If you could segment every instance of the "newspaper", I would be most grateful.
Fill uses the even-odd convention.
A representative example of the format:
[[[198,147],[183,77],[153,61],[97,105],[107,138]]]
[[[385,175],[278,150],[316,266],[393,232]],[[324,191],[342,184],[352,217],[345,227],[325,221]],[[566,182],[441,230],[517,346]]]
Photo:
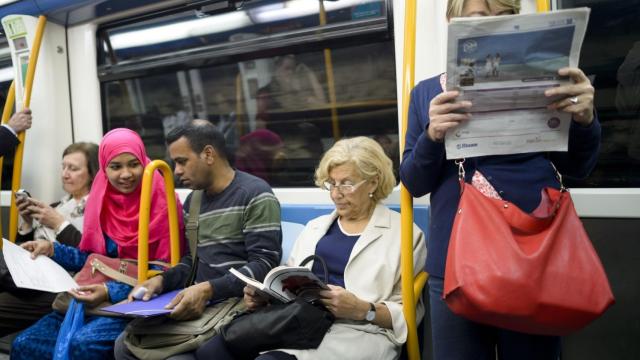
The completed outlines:
[[[17,287],[32,289],[56,293],[68,291],[79,287],[73,279],[62,267],[46,256],[41,255],[34,259],[31,259],[31,253],[17,245],[16,245],[3,238],[3,249],[4,258],[13,280]]]
[[[457,99],[472,101],[471,119],[446,133],[445,140],[447,159],[544,151],[567,151],[571,115],[545,108],[557,99],[544,97],[544,91],[549,88],[570,83],[570,78],[558,76],[558,69],[565,67],[577,67],[590,11],[587,7],[544,13],[506,16],[453,18],[448,28],[447,90],[459,90],[461,94]]]

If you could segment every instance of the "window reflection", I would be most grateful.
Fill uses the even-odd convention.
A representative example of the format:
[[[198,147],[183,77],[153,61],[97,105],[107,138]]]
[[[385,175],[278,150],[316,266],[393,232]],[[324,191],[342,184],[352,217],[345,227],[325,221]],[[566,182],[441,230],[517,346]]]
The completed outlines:
[[[589,23],[581,54],[580,66],[591,79],[596,90],[594,101],[602,127],[602,139],[598,163],[590,177],[585,181],[571,181],[570,186],[595,187],[640,187],[640,29],[637,25],[640,14],[640,0],[613,0],[604,2],[593,0],[564,0],[559,3],[562,8],[569,8],[585,6],[592,8]]]
[[[396,170],[399,157],[397,150],[398,130],[397,124],[395,67],[392,42],[388,41],[371,44],[333,49],[329,51],[333,66],[327,66],[323,50],[258,58],[221,65],[167,72],[162,74],[104,83],[105,131],[120,126],[132,128],[140,133],[151,157],[166,158],[164,136],[176,126],[197,118],[209,120],[223,132],[235,155],[235,167],[267,180],[272,186],[313,186],[313,174],[321,156],[339,137],[364,135],[375,137],[394,159]],[[331,86],[327,80],[329,71],[334,75],[335,102],[330,101]]]
[[[214,13],[208,12],[206,5],[200,9],[187,11],[166,17],[103,29],[99,35],[101,56],[101,64],[117,64],[125,60],[139,59],[155,55],[160,55],[175,51],[188,50],[200,47],[219,45],[247,40],[234,35],[250,33],[259,37],[284,33],[326,25],[355,22],[367,19],[382,18],[386,16],[386,0],[336,0],[323,2],[324,11],[321,16],[320,2],[311,0],[288,0],[284,1],[262,0],[234,2],[226,8],[219,9]]]

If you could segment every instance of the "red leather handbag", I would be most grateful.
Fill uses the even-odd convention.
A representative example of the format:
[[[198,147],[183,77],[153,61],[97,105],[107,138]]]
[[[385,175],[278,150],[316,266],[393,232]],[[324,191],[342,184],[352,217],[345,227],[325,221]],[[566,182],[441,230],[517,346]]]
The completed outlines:
[[[443,296],[446,303],[453,312],[473,321],[520,332],[547,335],[564,335],[582,328],[602,314],[615,301],[602,265],[575,210],[569,193],[564,187],[560,190],[549,188],[544,189],[550,200],[550,216],[539,218],[524,212],[512,203],[487,197],[464,181],[464,171],[460,162],[460,175],[461,196],[451,235],[447,257]]]

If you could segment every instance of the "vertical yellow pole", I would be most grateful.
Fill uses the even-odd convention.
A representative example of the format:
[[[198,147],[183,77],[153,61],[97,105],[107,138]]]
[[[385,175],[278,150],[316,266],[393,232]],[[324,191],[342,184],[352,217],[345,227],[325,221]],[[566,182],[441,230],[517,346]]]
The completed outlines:
[[[145,281],[148,277],[148,252],[150,212],[151,204],[151,197],[153,178],[155,170],[159,170],[163,177],[166,195],[168,213],[170,229],[170,241],[171,265],[175,267],[180,259],[180,242],[178,218],[174,184],[172,171],[167,163],[161,160],[154,160],[145,167],[142,182],[140,205],[138,233],[138,283]]]
[[[331,50],[328,48],[324,48],[325,68],[327,79],[327,83],[330,105],[333,138],[336,142],[341,139],[341,133],[338,119],[337,108],[337,99],[335,89],[335,81],[333,69]],[[326,25],[326,12],[324,6],[324,0],[319,0],[320,9],[319,16],[319,21],[321,26]]]
[[[551,9],[550,8],[549,0],[536,0],[536,4],[537,12],[547,12]]]
[[[15,100],[15,83],[16,82],[12,81],[9,89],[7,95],[3,110],[1,123],[3,124],[7,123],[11,116],[13,111]],[[3,157],[0,157],[0,182],[1,184],[2,175],[3,161]],[[0,238],[3,238],[2,229],[2,220],[0,215]],[[0,249],[2,249],[2,245],[0,242]]]
[[[244,114],[243,98],[244,99],[243,93],[243,89],[241,73],[239,72],[236,77],[235,81],[236,99],[236,106],[235,111],[237,131],[237,139],[245,134],[244,120],[245,122]]]
[[[401,275],[403,308],[408,330],[407,343],[408,359],[413,360],[420,360],[420,353],[417,334],[416,313],[416,304],[414,290],[413,251],[413,200],[407,189],[401,184]],[[415,39],[416,17],[416,0],[408,0],[405,2],[404,51],[403,56],[402,101],[401,149],[400,154],[404,149],[404,141],[406,134],[410,96],[414,84],[415,62]]]
[[[36,67],[42,40],[46,23],[46,16],[39,16],[37,24],[33,44],[29,58],[29,61],[24,89],[23,107],[28,108],[30,104]],[[17,135],[21,143],[17,147],[15,154],[12,181],[12,192],[14,193],[20,188],[22,172],[22,167],[25,137],[25,131]],[[15,198],[11,195],[10,223],[9,228],[11,241],[15,242],[17,232],[18,218],[17,208],[15,202]]]

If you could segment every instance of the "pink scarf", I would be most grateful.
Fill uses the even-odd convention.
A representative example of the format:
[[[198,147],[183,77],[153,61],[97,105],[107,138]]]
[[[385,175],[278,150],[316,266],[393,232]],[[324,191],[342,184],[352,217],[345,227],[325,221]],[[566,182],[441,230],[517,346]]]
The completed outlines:
[[[99,168],[92,185],[89,198],[85,206],[83,233],[79,249],[85,252],[96,253],[106,255],[106,243],[103,234],[107,234],[118,246],[118,257],[137,259],[138,225],[141,191],[141,183],[133,193],[124,194],[115,189],[109,182],[105,170],[111,160],[123,153],[129,153],[133,155],[145,166],[150,162],[141,139],[138,134],[131,130],[123,128],[119,128],[110,131],[103,138],[99,147]],[[169,224],[164,183],[160,174],[156,172],[153,178],[152,187],[149,232],[149,260],[159,260],[168,261],[170,257]],[[181,250],[184,250],[184,230],[182,206],[176,194]]]

